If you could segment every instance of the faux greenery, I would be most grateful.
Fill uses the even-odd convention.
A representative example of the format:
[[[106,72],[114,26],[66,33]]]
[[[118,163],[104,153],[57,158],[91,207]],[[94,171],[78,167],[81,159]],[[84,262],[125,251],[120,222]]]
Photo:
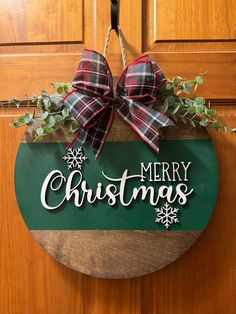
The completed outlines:
[[[18,107],[22,104],[35,104],[39,110],[39,114],[34,113],[32,114],[27,112],[23,115],[19,116],[18,118],[11,121],[10,125],[14,127],[18,128],[22,126],[29,126],[33,124],[38,120],[40,124],[35,133],[35,141],[39,141],[43,139],[44,136],[48,134],[56,131],[61,128],[67,128],[68,132],[73,133],[77,131],[80,126],[74,117],[73,118],[66,107],[64,107],[63,101],[64,95],[72,91],[72,85],[69,83],[54,83],[53,86],[56,90],[56,92],[52,94],[48,94],[46,91],[42,91],[39,97],[33,94],[31,98],[27,97],[21,101],[15,97],[7,102],[3,103],[3,105],[15,105]]]
[[[217,130],[230,131],[236,134],[236,128],[229,128],[226,124],[219,120],[215,110],[211,109],[209,104],[206,104],[206,100],[202,97],[194,97],[194,94],[199,85],[203,84],[206,74],[207,73],[203,73],[190,80],[177,76],[170,80],[160,88],[160,96],[158,101],[155,105],[155,108],[171,118],[177,123],[182,123],[187,124],[194,128],[199,127],[213,128]],[[45,135],[56,131],[61,128],[67,128],[70,133],[76,132],[80,126],[75,119],[63,105],[63,97],[73,89],[71,83],[55,83],[51,85],[55,88],[55,93],[50,95],[46,91],[42,91],[40,96],[33,95],[22,100],[15,97],[6,102],[2,103],[4,105],[14,105],[18,107],[24,103],[28,104],[33,103],[39,108],[41,113],[37,116],[35,113],[31,114],[27,112],[16,119],[12,120],[10,125],[17,128],[25,125],[30,126],[37,120],[39,120],[40,125],[35,132],[35,141],[40,141]]]
[[[177,123],[181,122],[185,124],[189,124],[193,128],[197,126],[216,129],[218,131],[222,130],[226,132],[229,131],[236,134],[236,128],[230,128],[218,118],[217,114],[215,110],[210,108],[210,103],[206,104],[205,98],[201,97],[194,97],[194,94],[199,85],[203,85],[205,77],[207,73],[202,73],[204,74],[200,74],[193,79],[188,80],[184,78],[177,76],[167,82],[167,84],[163,85],[161,89],[161,100],[159,104],[158,110],[165,114],[171,118]]]

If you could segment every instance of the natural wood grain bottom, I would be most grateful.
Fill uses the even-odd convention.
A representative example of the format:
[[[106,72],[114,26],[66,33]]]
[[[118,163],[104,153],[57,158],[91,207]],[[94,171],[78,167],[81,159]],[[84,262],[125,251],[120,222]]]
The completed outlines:
[[[75,230],[71,231],[59,230],[35,230],[31,232],[33,236],[56,260],[73,269],[96,277],[111,278],[129,278],[143,275],[160,269],[178,258],[194,243],[201,233],[200,231],[152,231],[116,230]]]

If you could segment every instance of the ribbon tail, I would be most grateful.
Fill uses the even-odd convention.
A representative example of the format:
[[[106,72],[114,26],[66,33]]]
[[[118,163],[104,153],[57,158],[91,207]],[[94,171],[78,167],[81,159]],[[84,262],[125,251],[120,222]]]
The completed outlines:
[[[88,140],[93,151],[95,155],[95,160],[96,158],[97,160],[101,153],[109,133],[113,120],[114,112],[113,107],[108,107],[104,112],[98,122],[96,126],[88,130],[87,140]]]
[[[99,155],[100,155],[102,150],[105,143],[111,127],[113,119],[114,111],[112,107],[108,107],[101,116],[99,120],[96,124],[91,127],[87,128],[85,127],[80,129],[72,142],[69,146],[68,148],[74,145],[74,144],[77,140],[81,143],[83,143],[88,142],[95,156],[95,159],[98,159]]]
[[[72,141],[72,142],[67,145],[67,149],[72,148],[77,140],[78,140],[78,138],[81,132],[82,127],[80,127],[77,131],[77,132]]]
[[[77,132],[71,143],[67,145],[67,149],[72,148],[76,142],[77,141],[78,141],[83,144],[86,142],[87,137],[88,133],[87,130],[82,128],[82,125],[77,131]]]
[[[69,145],[68,148],[70,148],[74,145],[77,140],[82,143],[89,142],[90,145],[95,155],[96,160],[100,154],[111,126],[113,115],[113,110],[109,100],[105,99],[102,97],[93,97],[83,92],[76,90],[66,96],[64,100],[64,104],[69,110],[72,116],[78,121],[81,126],[73,140]]]
[[[159,154],[159,134],[158,130],[162,127],[173,126],[175,125],[173,121],[163,114],[153,109],[143,105],[137,101],[130,99],[123,98],[119,98],[117,108],[118,113],[125,122],[129,124],[132,129],[155,151]]]

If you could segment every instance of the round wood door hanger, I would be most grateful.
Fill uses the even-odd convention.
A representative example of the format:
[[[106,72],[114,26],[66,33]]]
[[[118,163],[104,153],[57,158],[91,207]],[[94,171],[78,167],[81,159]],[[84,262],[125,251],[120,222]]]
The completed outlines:
[[[100,158],[96,161],[89,146],[77,143],[68,152],[65,145],[73,139],[63,131],[45,138],[43,142],[35,143],[32,133],[34,126],[27,129],[18,151],[15,170],[15,189],[20,210],[24,220],[33,236],[56,260],[73,269],[92,276],[108,278],[127,278],[143,275],[160,269],[180,257],[194,243],[206,226],[212,214],[217,197],[218,175],[217,158],[210,138],[205,130],[172,127],[163,129],[165,133],[164,140],[160,140],[160,154],[156,153],[135,134],[128,125],[116,117]]]

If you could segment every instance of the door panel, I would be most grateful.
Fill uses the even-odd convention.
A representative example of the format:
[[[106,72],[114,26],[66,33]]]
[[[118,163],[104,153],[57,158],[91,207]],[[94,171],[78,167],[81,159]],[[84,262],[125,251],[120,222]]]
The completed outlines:
[[[171,40],[175,41],[178,40],[188,41],[186,40],[228,40],[236,38],[236,2],[233,0],[207,0],[174,0],[153,0],[154,10],[153,9],[154,41]]]
[[[195,76],[199,73],[208,71],[206,83],[198,92],[203,96],[212,100],[223,99],[231,100],[236,98],[236,86],[235,82],[236,78],[236,12],[236,1],[212,0],[191,1],[183,0],[172,1],[152,0],[147,0],[143,2],[143,52],[151,54],[154,59],[161,65],[163,58],[165,62],[163,69],[169,78],[177,74],[184,77],[191,78]]]
[[[235,49],[236,33],[236,2],[233,0],[226,1],[222,0],[197,0],[190,1],[186,0],[167,1],[159,0],[143,0],[143,26],[145,30],[143,33],[143,49],[147,49],[157,43],[160,50],[162,46],[167,47],[166,43],[172,43],[170,51],[175,50],[174,47],[182,49],[186,46],[188,50],[230,50]]]
[[[83,0],[74,1],[70,0],[56,1],[58,0],[46,0],[42,1],[32,0],[2,0],[0,6],[0,14],[1,24],[6,26],[0,28],[0,43],[9,44],[37,43],[62,42],[64,41],[69,42],[83,42],[83,18],[84,14],[83,9]]]

